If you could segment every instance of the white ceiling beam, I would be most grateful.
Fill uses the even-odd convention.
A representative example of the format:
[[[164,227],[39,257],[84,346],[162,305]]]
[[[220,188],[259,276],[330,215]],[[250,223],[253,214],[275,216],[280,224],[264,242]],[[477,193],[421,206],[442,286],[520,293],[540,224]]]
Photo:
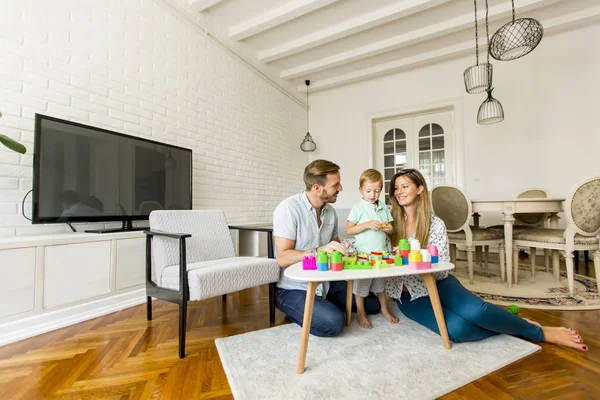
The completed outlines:
[[[272,48],[259,52],[258,59],[264,62],[270,62],[331,42],[392,21],[406,17],[450,1],[451,0],[406,0],[399,3],[373,11],[355,18],[350,19],[316,32]]]
[[[474,15],[470,13],[442,22],[376,42],[312,62],[282,71],[280,76],[285,79],[292,79],[352,62],[356,61],[401,48],[472,27]],[[522,0],[516,10],[522,12],[560,1],[561,0]],[[494,20],[509,14],[511,10],[511,3],[497,5],[489,9],[489,19]],[[479,20],[485,20],[485,16],[480,13]]]
[[[313,92],[332,88],[395,73],[400,71],[414,68],[423,65],[472,52],[475,44],[473,40],[431,51],[399,60],[389,62],[372,67],[359,70],[329,78],[315,81],[311,80],[310,90]],[[600,20],[600,6],[596,6],[543,21],[539,21],[543,24],[545,35],[571,27],[593,22]],[[306,85],[298,86],[298,91],[302,92],[306,91]],[[484,44],[479,48],[485,50],[487,46]]]
[[[189,0],[189,9],[195,12],[203,12],[206,10],[223,1],[224,0]]]
[[[283,23],[288,22],[294,19],[335,2],[340,0],[294,0],[280,7],[275,8],[230,28],[229,33],[230,38],[240,41]]]

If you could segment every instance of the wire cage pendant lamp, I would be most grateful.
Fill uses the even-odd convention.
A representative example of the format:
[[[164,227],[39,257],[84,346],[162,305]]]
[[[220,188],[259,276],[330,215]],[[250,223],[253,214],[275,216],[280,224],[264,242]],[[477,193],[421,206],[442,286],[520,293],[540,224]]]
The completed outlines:
[[[307,132],[300,146],[301,150],[304,152],[312,152],[316,150],[316,144],[313,140],[309,132],[309,92],[308,88],[310,84],[310,80],[306,80],[305,83],[307,87]]]
[[[468,68],[464,71],[464,80],[467,93],[474,94],[483,92],[491,85],[493,72],[493,68],[489,61],[489,56],[487,62],[479,63],[478,29],[477,14],[477,0],[474,0],[475,20],[475,36],[476,64]]]
[[[541,24],[538,20],[531,18],[520,18],[515,20],[515,11],[514,0],[511,0],[512,6],[512,20],[500,28],[492,37],[489,50],[493,58],[500,61],[507,61],[516,59],[524,56],[534,50],[543,38],[543,28]]]
[[[477,118],[477,123],[481,125],[487,125],[501,122],[504,118],[503,108],[500,102],[491,95],[493,90],[490,79],[489,85],[486,89],[487,97],[479,108]],[[488,45],[487,60],[488,64],[490,55],[489,46],[490,41],[489,37],[488,16],[488,0],[485,0],[486,12],[486,38]]]

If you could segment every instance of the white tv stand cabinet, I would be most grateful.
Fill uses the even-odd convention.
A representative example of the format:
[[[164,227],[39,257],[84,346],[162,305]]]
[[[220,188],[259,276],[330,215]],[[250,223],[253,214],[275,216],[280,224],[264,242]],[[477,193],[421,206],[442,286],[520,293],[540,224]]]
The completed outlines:
[[[145,302],[145,234],[141,231],[106,233],[105,234],[77,233],[4,238],[0,239],[0,345],[6,344],[136,305]]]

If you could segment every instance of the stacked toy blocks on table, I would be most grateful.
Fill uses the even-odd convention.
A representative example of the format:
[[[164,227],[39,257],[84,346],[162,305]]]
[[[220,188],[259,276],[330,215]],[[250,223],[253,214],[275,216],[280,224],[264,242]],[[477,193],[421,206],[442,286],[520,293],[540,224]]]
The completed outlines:
[[[432,268],[432,263],[438,263],[438,252],[436,246],[431,245],[426,249],[420,249],[420,243],[417,239],[410,242],[411,249],[408,255],[408,263],[409,269],[416,270],[424,270]]]

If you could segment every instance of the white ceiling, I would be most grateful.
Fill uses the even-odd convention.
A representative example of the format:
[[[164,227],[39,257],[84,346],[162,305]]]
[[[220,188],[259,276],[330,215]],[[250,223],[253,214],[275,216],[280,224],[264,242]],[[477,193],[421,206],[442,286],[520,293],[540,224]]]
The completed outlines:
[[[311,79],[310,92],[336,87],[468,54],[474,54],[474,0],[168,0],[206,30],[206,33],[296,98],[304,99],[305,79]],[[546,35],[568,28],[600,20],[600,0],[515,0],[516,17],[530,17],[538,19],[544,27]],[[511,18],[511,0],[488,0],[490,36]],[[485,45],[485,0],[477,0],[479,23],[479,43]],[[485,51],[481,51],[481,57],[485,57]]]

